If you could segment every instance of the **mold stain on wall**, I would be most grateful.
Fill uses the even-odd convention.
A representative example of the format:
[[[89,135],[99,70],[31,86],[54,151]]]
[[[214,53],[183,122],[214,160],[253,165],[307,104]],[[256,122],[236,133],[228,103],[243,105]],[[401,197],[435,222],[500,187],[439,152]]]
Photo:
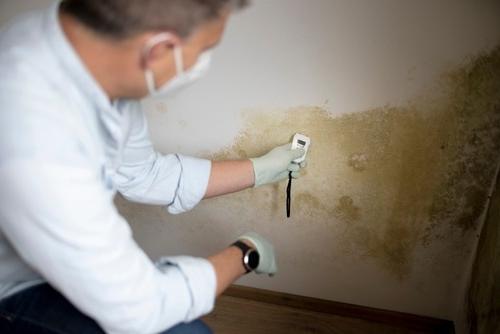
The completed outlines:
[[[330,233],[330,240],[340,252],[372,261],[397,278],[403,279],[412,272],[412,257],[417,246],[426,247],[458,233],[463,236],[474,231],[485,205],[500,150],[500,47],[465,61],[462,65],[444,74],[432,92],[419,97],[402,106],[387,106],[333,118],[321,107],[299,107],[286,110],[253,110],[245,114],[245,128],[232,146],[214,154],[213,159],[244,158],[261,155],[275,146],[289,141],[296,131],[312,137],[312,144],[307,167],[300,178],[294,182],[291,223],[304,225],[304,233],[320,233],[313,226],[321,225],[321,234]],[[209,201],[209,205],[219,210],[233,210],[240,215],[254,215],[257,210],[262,220],[283,221],[285,182],[275,185],[249,190]],[[459,239],[455,247],[461,247]]]

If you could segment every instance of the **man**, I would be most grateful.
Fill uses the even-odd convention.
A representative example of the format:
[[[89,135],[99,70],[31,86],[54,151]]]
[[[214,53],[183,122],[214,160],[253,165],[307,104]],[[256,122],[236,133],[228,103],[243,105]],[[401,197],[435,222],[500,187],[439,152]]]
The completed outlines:
[[[289,145],[277,147],[264,156],[249,160],[213,162],[182,155],[162,155],[155,152],[148,137],[146,121],[140,107],[139,99],[175,92],[204,73],[209,63],[209,51],[218,44],[230,14],[245,5],[245,0],[65,0],[44,11],[31,13],[17,20],[0,33],[0,175],[1,188],[0,219],[0,333],[210,333],[209,329],[197,319],[212,310],[215,298],[235,280],[248,271],[273,275],[276,270],[273,246],[254,232],[241,236],[236,244],[206,259],[182,256],[162,258],[154,265],[133,240],[129,226],[112,205],[117,190],[128,200],[166,206],[169,212],[175,214],[190,210],[202,199],[283,180],[291,171],[296,178],[301,167],[291,162],[303,154],[302,150],[291,150]]]

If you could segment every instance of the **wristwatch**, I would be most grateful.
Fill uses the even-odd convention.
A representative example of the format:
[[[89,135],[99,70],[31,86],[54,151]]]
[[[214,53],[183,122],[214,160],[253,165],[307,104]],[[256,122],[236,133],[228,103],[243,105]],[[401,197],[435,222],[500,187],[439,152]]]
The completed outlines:
[[[258,267],[259,263],[260,257],[259,253],[254,249],[249,246],[243,242],[239,240],[234,243],[231,245],[237,247],[241,250],[243,254],[242,261],[243,265],[246,270],[246,274],[254,270]]]

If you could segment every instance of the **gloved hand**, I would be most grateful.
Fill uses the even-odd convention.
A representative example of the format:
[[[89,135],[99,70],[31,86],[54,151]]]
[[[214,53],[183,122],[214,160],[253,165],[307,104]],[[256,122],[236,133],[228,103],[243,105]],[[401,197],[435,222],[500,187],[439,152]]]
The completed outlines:
[[[237,238],[240,240],[246,240],[252,243],[259,254],[259,264],[255,271],[258,274],[267,274],[272,277],[277,271],[276,261],[275,257],[274,248],[268,241],[261,236],[254,232],[249,232]]]
[[[291,144],[289,143],[275,148],[268,153],[260,157],[250,159],[253,165],[255,177],[255,187],[270,183],[278,182],[287,178],[290,171],[292,172],[292,178],[298,178],[300,167],[306,165],[301,163],[301,165],[292,162],[301,156],[306,152],[302,149],[291,150]]]

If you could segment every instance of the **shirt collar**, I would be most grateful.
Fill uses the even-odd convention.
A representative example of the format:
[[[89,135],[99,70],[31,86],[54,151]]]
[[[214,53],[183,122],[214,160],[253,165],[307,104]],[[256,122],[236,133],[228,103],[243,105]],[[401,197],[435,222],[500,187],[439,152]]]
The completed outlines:
[[[59,9],[61,1],[59,0],[53,3],[47,11],[44,19],[44,23],[47,34],[47,38],[51,48],[58,59],[67,75],[75,82],[80,90],[86,97],[90,101],[95,104],[98,109],[108,110],[113,109],[112,103],[105,92],[88,70],[71,44],[65,35],[59,20]]]

